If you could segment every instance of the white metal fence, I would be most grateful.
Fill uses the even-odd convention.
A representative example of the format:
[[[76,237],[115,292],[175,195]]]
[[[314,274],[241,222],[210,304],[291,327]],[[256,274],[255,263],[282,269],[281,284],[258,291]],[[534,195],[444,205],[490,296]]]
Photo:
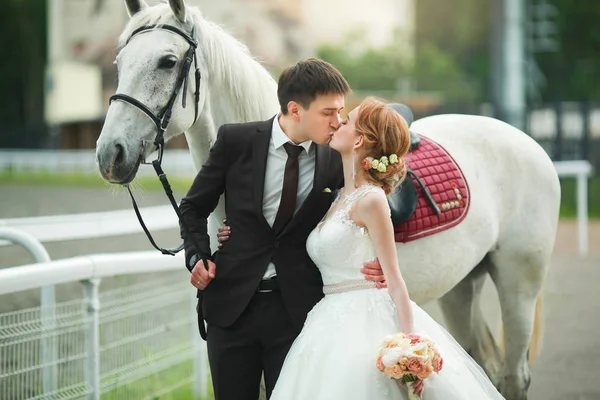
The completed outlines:
[[[183,267],[183,257],[166,257],[157,252],[137,252],[133,253],[93,255],[16,267],[0,270],[0,299],[30,289],[81,281],[81,294],[78,298],[42,306],[0,314],[0,399],[12,400],[27,399],[155,399],[167,394],[173,399],[207,395],[208,371],[204,344],[197,333],[195,290],[189,284],[189,274]],[[106,291],[101,290],[102,278],[127,275],[138,276],[143,273],[148,279]]]

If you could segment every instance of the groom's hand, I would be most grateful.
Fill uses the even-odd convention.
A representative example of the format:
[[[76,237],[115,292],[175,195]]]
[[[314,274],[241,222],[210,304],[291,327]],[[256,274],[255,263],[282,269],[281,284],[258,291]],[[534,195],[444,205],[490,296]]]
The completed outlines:
[[[375,261],[363,263],[363,267],[360,271],[365,275],[365,279],[367,280],[376,282],[376,286],[379,288],[387,288],[387,284],[385,281],[385,277],[382,270],[378,260]]]
[[[205,268],[202,260],[199,260],[196,264],[192,271],[190,281],[193,286],[203,291],[206,287],[215,276],[215,272],[216,266],[214,262],[207,259],[208,269]]]
[[[231,231],[230,227],[226,225],[226,219],[223,219],[223,222],[224,226],[220,227],[218,230],[217,236],[218,242],[218,248],[221,249],[223,245],[223,243],[227,241],[231,232]]]

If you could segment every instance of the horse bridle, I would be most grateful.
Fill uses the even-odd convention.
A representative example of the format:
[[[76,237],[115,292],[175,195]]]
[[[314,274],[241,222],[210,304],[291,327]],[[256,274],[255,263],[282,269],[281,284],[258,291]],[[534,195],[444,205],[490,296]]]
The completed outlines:
[[[199,107],[201,74],[197,62],[196,51],[198,44],[194,27],[189,35],[177,27],[169,25],[148,25],[136,29],[127,40],[125,46],[137,34],[159,29],[168,31],[177,34],[187,41],[189,46],[182,64],[172,93],[166,105],[156,114],[140,101],[126,94],[118,93],[110,97],[109,104],[117,100],[133,106],[145,113],[154,123],[157,129],[157,134],[153,143],[158,153],[158,158],[150,162],[146,162],[144,154],[144,141],[143,146],[141,164],[152,164],[162,184],[166,194],[180,221],[184,230],[189,231],[182,218],[178,205],[173,196],[172,190],[166,176],[161,166],[164,148],[164,135],[170,121],[173,107],[176,99],[182,89],[182,108],[186,107],[187,84],[189,72],[193,61],[195,70],[195,89],[194,100],[195,112],[193,125],[198,117]],[[130,195],[137,218],[152,245],[163,254],[173,256],[184,248],[183,244],[175,249],[167,249],[159,247],[155,242],[144,222],[129,185],[125,185]],[[194,243],[198,254],[207,268],[206,256],[202,254],[200,246]]]
[[[182,100],[182,107],[186,108],[187,85],[188,77],[192,62],[194,63],[195,71],[195,86],[194,103],[195,109],[194,124],[198,118],[201,74],[197,64],[196,50],[198,46],[195,31],[195,27],[193,27],[190,35],[175,26],[167,25],[147,25],[134,30],[124,45],[126,46],[136,34],[142,33],[158,29],[168,31],[176,34],[180,36],[188,42],[189,46],[184,58],[172,93],[166,105],[156,115],[144,104],[140,101],[126,94],[117,93],[110,97],[109,104],[116,100],[120,100],[137,108],[146,114],[154,123],[157,129],[157,134],[153,143],[158,152],[158,157],[159,165],[162,161],[162,157],[164,146],[164,134],[170,121],[173,108],[176,98],[183,87]],[[141,160],[143,164],[150,164],[145,159]]]

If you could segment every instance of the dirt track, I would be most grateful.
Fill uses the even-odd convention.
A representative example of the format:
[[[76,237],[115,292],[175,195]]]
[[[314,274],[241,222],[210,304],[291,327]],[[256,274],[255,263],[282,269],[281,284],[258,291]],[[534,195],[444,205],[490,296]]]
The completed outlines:
[[[577,237],[576,224],[570,220],[560,224],[555,251],[545,288],[545,306],[546,324],[544,347],[540,358],[533,368],[533,379],[529,394],[530,400],[552,400],[556,399],[593,400],[600,398],[600,301],[596,294],[600,276],[600,220],[590,223],[590,255],[583,261],[577,255]],[[3,185],[0,189],[0,218],[23,217],[129,208],[130,204],[124,190],[104,189],[79,189],[48,187],[26,187],[15,185]],[[46,246],[52,259],[56,259],[91,253],[151,250],[150,245],[142,234],[101,239],[51,243]],[[39,300],[37,290],[10,297],[2,296],[0,303],[0,312],[37,305]],[[13,247],[0,247],[0,268],[28,263],[32,260],[24,250]],[[493,326],[497,326],[499,315],[496,293],[490,283],[485,286],[484,309]],[[170,246],[179,243],[179,231],[168,230],[155,235],[158,241]],[[161,193],[148,192],[141,199],[142,207],[167,203]],[[423,307],[443,324],[436,303]],[[75,285],[64,287],[63,295],[68,297],[68,292],[80,290]],[[177,193],[176,198],[181,198],[182,193]]]

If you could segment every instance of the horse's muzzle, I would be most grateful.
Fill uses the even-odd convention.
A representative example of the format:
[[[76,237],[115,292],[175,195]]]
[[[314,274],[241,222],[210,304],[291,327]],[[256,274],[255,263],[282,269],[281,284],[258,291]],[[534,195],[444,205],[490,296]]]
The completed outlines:
[[[126,147],[118,143],[110,145],[102,146],[97,152],[97,159],[100,175],[108,182],[114,184],[126,184],[131,182],[136,176],[140,163],[140,155],[135,155],[128,151]]]

